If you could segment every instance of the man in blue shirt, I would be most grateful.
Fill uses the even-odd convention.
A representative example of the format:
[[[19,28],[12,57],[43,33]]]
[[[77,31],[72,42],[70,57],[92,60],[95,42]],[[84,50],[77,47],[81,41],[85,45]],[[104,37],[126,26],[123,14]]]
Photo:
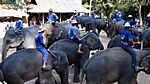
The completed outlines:
[[[132,15],[128,15],[128,18],[125,22],[125,23],[128,22],[132,28],[134,24],[134,21]]]
[[[96,14],[93,10],[91,13],[91,17],[94,18],[97,18],[95,17],[96,15]]]
[[[48,20],[50,22],[56,22],[58,19],[58,17],[55,13],[54,14],[52,9],[49,9]]]
[[[130,31],[129,32],[130,26],[131,25],[127,22],[126,24],[125,22],[124,28],[125,29],[120,32],[121,46],[123,49],[129,53],[130,53],[130,55],[132,56],[132,60],[131,64],[132,62],[132,67],[134,67],[135,71],[139,71],[139,70],[143,69],[143,67],[139,67],[138,64],[140,63],[137,63],[136,57],[136,53],[132,47],[130,46],[134,44],[133,40],[132,39],[132,35]]]
[[[122,20],[122,16],[120,11],[116,10],[115,9],[115,13],[114,13],[112,18],[113,18],[114,21],[118,21]]]
[[[147,16],[147,18],[145,20],[145,25],[148,27],[146,28],[150,28],[150,12]]]
[[[48,55],[48,53],[43,42],[43,38],[42,34],[44,31],[44,29],[40,29],[38,32],[38,34],[37,34],[35,39],[36,49],[40,51],[43,55],[43,60],[44,62],[42,68],[45,69],[46,69],[47,65]]]
[[[21,21],[22,17],[20,16],[16,16],[17,20],[16,19],[15,30],[16,34],[20,34],[22,32],[23,24],[22,19]]]
[[[82,54],[83,52],[81,50],[81,46],[82,46],[80,38],[77,36],[77,29],[75,25],[77,24],[77,21],[76,20],[72,20],[71,22],[73,26],[74,27],[70,27],[68,33],[68,38],[72,40],[79,45],[78,49],[78,53]]]

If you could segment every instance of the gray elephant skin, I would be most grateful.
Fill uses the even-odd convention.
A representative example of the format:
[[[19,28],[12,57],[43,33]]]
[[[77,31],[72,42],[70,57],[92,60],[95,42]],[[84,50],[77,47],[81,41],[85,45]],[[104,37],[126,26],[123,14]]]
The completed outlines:
[[[83,68],[81,79],[82,80],[80,84],[82,84],[83,78],[85,73],[86,79],[86,84],[105,84],[118,82],[118,84],[137,84],[137,80],[136,80],[138,72],[135,72],[131,65],[131,58],[130,54],[123,50],[123,49],[119,47],[116,47],[101,51],[93,55],[85,64]],[[143,71],[148,74],[150,74],[150,64],[149,62],[150,58],[150,54],[149,49],[145,50],[136,50],[137,54],[138,52],[137,58],[140,64],[144,66],[144,70]]]
[[[68,32],[70,27],[74,27],[69,23],[56,23],[56,26],[53,27],[50,23],[47,23],[39,27],[42,28],[46,29],[44,33],[44,35],[45,35],[47,40],[46,40],[45,44],[47,47],[47,48],[53,43],[56,41],[59,41],[57,40],[68,38]],[[80,33],[78,29],[76,29],[77,31],[77,35],[80,35]]]
[[[68,59],[68,63],[70,63],[67,65],[71,65],[74,64],[75,65],[74,74],[74,82],[79,82],[80,80],[79,81],[80,68],[82,68],[84,63],[89,59],[89,56],[90,50],[95,49],[99,49],[100,47],[100,50],[104,49],[104,48],[99,39],[98,36],[97,37],[94,33],[91,32],[87,33],[81,37],[82,41],[82,51],[84,52],[83,55],[81,55],[77,53],[78,47],[78,45],[74,42],[73,41],[68,39],[64,39],[54,42],[49,48],[49,50],[54,51],[60,52],[66,54],[62,56],[67,56],[66,58]],[[62,67],[56,68],[55,69],[59,75],[61,79],[62,84],[68,84],[68,67],[64,66],[66,67]],[[57,54],[56,56],[58,56]]]
[[[122,20],[115,22],[110,18],[109,20],[108,18],[108,24],[107,22],[108,26],[107,31],[108,37],[112,38],[113,37],[116,35],[117,35],[121,32],[120,31],[124,29],[124,22],[126,21],[122,19]]]
[[[3,39],[2,50],[2,60],[3,60],[5,59],[7,55],[7,50],[8,52],[9,48],[16,48],[16,50],[19,50],[23,48],[35,48],[35,37],[38,31],[39,27],[38,25],[33,25],[35,26],[32,26],[28,28],[24,28],[22,29],[22,33],[18,35],[16,34],[13,28],[9,30],[5,33],[5,35]]]
[[[3,61],[2,62],[1,64],[0,62],[0,72],[1,70],[0,77],[1,79],[0,80],[1,82],[4,81],[8,84],[24,84],[24,82],[26,82],[37,77],[41,78],[40,79],[40,84],[46,84],[50,82],[54,82],[55,81],[51,81],[51,77],[52,79],[50,72],[51,74],[51,71],[53,67],[53,65],[54,61],[56,65],[58,65],[56,61],[57,61],[54,55],[54,54],[58,55],[62,57],[66,57],[67,56],[62,56],[63,54],[56,52],[55,51],[52,55],[52,52],[49,52],[49,56],[47,64],[51,67],[49,67],[49,72],[45,72],[48,73],[50,73],[46,75],[47,74],[43,73],[41,75],[42,65],[43,63],[42,62],[43,56],[41,52],[35,49],[23,49],[21,50],[20,50],[12,54]],[[47,80],[43,82],[42,82],[43,80]],[[51,84],[55,84],[57,83],[53,83]],[[59,63],[63,64],[62,62]],[[48,76],[48,80],[47,78]]]
[[[70,27],[72,27],[72,25],[70,23],[56,23],[57,26],[56,27],[52,27],[52,25],[51,24],[45,24],[43,26],[40,27],[43,28],[47,30],[44,32],[46,36],[47,41],[46,41],[45,45],[47,46],[47,49],[50,45],[56,41],[60,40],[60,39],[65,39],[68,38],[68,32]],[[90,44],[90,46],[88,46],[91,50],[98,49],[102,50],[104,48],[99,38],[98,38],[98,36],[94,35],[94,33],[91,33],[91,37],[86,37],[86,38],[90,38],[89,40],[89,42],[91,42]],[[80,36],[80,31],[78,29],[76,29],[77,30],[77,35]],[[93,45],[92,42],[96,42],[97,43],[97,45]],[[90,34],[89,32],[88,36],[90,36],[89,34]],[[91,37],[93,37],[92,39]],[[85,42],[85,41],[82,41]],[[87,43],[86,44],[88,45]],[[81,36],[82,37],[82,36]]]
[[[150,29],[146,29],[143,33],[143,38],[142,36],[143,40],[142,38],[143,42],[143,48],[150,48]]]
[[[78,23],[79,24],[80,24],[82,28],[84,27],[87,29],[84,31],[88,32],[87,31],[93,30],[93,32],[97,34],[96,32],[96,28],[98,30],[98,34],[102,31],[100,30],[104,30],[107,34],[107,25],[106,21],[103,20],[98,18],[94,18],[87,16],[77,16],[76,19]]]
[[[74,42],[71,40],[67,39],[63,39],[58,41],[57,41],[50,46],[49,49],[50,50],[61,52],[64,52],[62,53],[66,54],[69,64],[70,65],[74,64],[75,68],[74,69],[74,77],[73,81],[75,82],[79,82],[80,80],[79,81],[80,68],[82,68],[84,63],[89,59],[89,56],[90,52],[87,46],[83,45],[82,46],[81,50],[83,53],[84,54],[79,54],[77,53],[78,47],[78,45]],[[57,69],[56,70],[59,75],[61,79],[62,84],[69,84],[68,81],[68,68],[67,68],[64,70],[59,68]]]
[[[49,72],[51,71],[41,71],[38,78],[35,82],[35,84],[61,84],[61,81],[59,76],[55,71]]]

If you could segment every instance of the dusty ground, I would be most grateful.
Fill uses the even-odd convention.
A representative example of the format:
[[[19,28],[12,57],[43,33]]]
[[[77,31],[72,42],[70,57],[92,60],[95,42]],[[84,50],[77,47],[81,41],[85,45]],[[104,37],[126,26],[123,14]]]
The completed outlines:
[[[137,81],[138,79],[138,84],[150,84],[150,76],[145,74],[144,72],[140,72],[138,75]],[[100,40],[101,40],[106,50],[106,47],[108,43],[108,42],[110,39],[106,37],[106,36],[105,32],[101,32],[100,36]],[[70,70],[69,79],[70,84],[73,84],[72,80],[73,76],[73,72],[71,68]],[[28,82],[24,83],[27,84],[34,84],[35,79],[33,80],[32,80]],[[2,46],[1,48],[2,44],[2,38],[0,38],[0,51],[2,51],[1,50]],[[13,53],[15,51],[13,50],[9,50],[9,54]],[[0,52],[0,56],[1,56],[1,52]],[[94,50],[93,52],[95,52]],[[2,57],[0,57],[0,58],[1,58]],[[117,83],[116,82],[116,84],[117,84]]]

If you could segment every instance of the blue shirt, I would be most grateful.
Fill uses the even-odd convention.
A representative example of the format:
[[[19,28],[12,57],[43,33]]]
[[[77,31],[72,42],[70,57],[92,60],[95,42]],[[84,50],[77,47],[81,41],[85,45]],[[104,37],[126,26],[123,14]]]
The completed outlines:
[[[40,44],[43,44],[43,37],[41,33],[38,33],[36,36],[35,42],[36,46],[36,48],[42,48],[44,47]]]
[[[122,17],[121,13],[117,12],[115,12],[113,18],[114,20],[115,18],[117,22],[118,21],[122,19]]]
[[[48,21],[55,21],[59,18],[58,17],[56,14],[52,13],[50,14],[49,12],[48,17]]]
[[[146,26],[150,27],[150,18],[146,18],[145,21],[148,25]]]
[[[94,12],[92,12],[91,15],[94,19],[96,15],[96,13]]]
[[[74,39],[75,35],[76,37],[77,32],[75,27],[70,27],[72,28],[69,28],[68,34],[68,38],[73,39]]]
[[[17,20],[16,22],[16,26],[15,24],[16,28],[22,28],[23,26],[23,22],[21,20]]]
[[[134,22],[133,19],[128,19],[128,21],[127,19],[125,23],[128,22],[132,28],[133,24],[134,26]]]
[[[129,39],[132,39],[132,35],[130,31],[126,30],[122,30],[121,32],[120,30],[120,37],[122,42],[127,43],[131,40]]]

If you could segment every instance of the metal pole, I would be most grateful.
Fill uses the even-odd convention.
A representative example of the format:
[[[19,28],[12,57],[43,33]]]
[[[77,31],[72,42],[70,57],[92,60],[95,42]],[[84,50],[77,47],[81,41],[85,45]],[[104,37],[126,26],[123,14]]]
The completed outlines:
[[[91,10],[92,4],[92,0],[90,0],[90,6],[89,10],[90,8],[89,15],[90,17],[91,15]]]

